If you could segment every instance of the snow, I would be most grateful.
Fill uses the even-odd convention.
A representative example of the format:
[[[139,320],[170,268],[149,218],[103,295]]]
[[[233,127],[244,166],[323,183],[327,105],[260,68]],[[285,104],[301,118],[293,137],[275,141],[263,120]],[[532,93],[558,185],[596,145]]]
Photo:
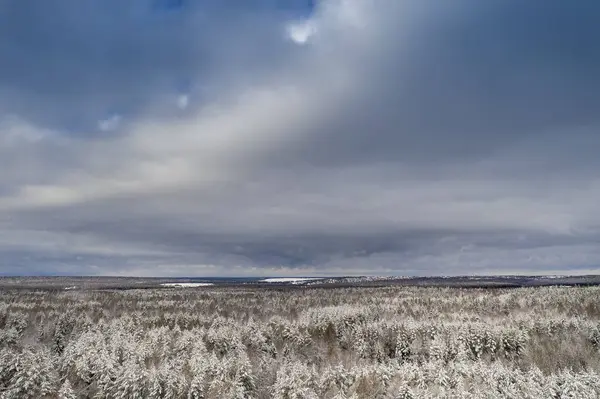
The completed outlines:
[[[75,286],[71,286],[69,287],[65,287],[64,290],[74,290],[78,288]]]
[[[261,280],[261,282],[272,283],[283,283],[300,284],[307,281],[322,280],[322,278],[266,278],[268,279]]]
[[[212,286],[215,284],[211,283],[163,283],[162,286],[169,287],[184,287],[188,288],[199,287]]]

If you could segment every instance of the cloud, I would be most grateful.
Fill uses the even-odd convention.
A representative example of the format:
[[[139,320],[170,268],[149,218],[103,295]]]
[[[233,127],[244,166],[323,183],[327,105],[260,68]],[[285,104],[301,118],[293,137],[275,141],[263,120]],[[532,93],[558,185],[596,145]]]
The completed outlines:
[[[25,273],[168,275],[445,274],[597,270],[600,219],[594,210],[600,199],[598,113],[600,102],[600,52],[592,39],[599,34],[594,17],[600,13],[595,3],[493,1],[484,3],[465,0],[442,6],[432,2],[328,0],[313,6],[290,2],[286,8],[234,2],[228,7],[181,2],[53,2],[35,7],[11,1],[0,19],[0,58],[10,60],[0,72],[0,157],[7,166],[0,171],[0,273]]]
[[[180,95],[177,99],[177,105],[180,109],[184,110],[185,109],[189,106],[190,100],[190,96],[186,94],[182,94],[184,95]]]
[[[317,29],[313,21],[309,20],[297,22],[290,23],[287,27],[287,33],[291,39],[296,43],[301,45],[305,44],[317,33]]]
[[[100,131],[107,132],[112,131],[118,128],[121,122],[122,118],[119,114],[114,114],[109,117],[98,122],[98,127]]]

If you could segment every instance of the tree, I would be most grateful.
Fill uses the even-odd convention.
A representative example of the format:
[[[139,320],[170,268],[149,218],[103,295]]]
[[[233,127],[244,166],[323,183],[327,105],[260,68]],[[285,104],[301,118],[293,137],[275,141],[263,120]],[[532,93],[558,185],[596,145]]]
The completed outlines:
[[[58,393],[58,398],[61,399],[75,399],[78,397],[77,396],[73,390],[70,382],[67,378],[64,383],[62,385]]]

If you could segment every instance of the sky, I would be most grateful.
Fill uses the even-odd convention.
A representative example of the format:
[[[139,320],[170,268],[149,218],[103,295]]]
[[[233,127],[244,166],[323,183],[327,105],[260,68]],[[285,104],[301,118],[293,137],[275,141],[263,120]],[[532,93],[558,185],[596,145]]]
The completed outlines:
[[[0,0],[0,275],[249,276],[540,274],[600,274],[600,23],[600,4],[595,0],[459,0],[448,2],[417,0]]]

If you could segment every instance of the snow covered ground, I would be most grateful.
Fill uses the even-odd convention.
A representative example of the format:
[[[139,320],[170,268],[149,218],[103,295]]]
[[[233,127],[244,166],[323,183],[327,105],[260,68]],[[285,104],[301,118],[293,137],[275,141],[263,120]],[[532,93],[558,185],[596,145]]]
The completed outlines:
[[[215,284],[211,283],[163,283],[162,286],[169,287],[184,287],[188,288],[199,287],[212,286]]]
[[[283,283],[300,284],[309,281],[322,280],[322,278],[266,278],[268,279],[261,280],[261,282],[274,283]]]

